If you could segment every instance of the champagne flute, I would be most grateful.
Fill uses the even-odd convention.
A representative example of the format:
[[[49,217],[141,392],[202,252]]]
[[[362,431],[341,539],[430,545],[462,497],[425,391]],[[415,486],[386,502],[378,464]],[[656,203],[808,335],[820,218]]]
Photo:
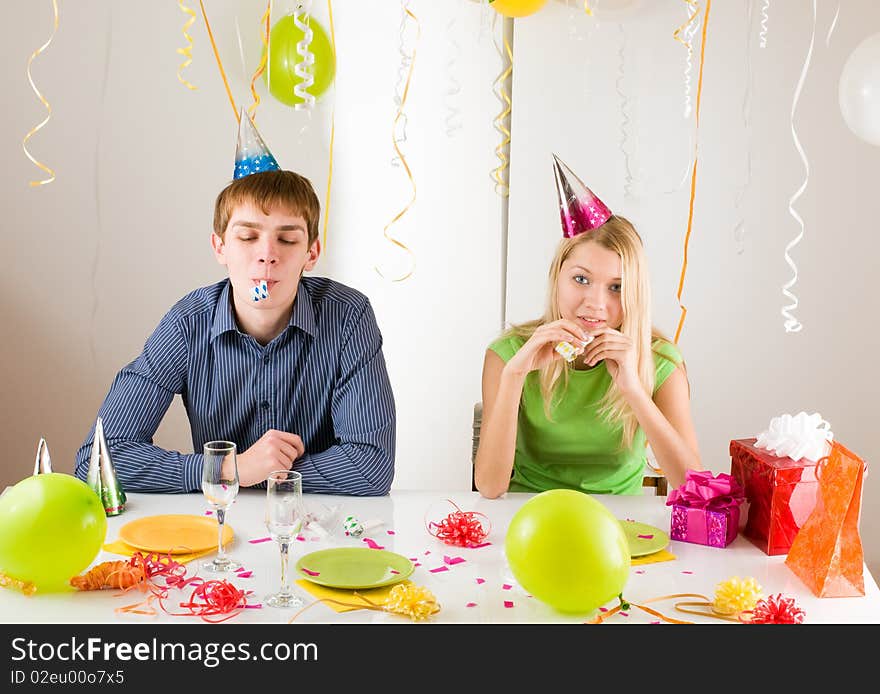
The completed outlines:
[[[303,604],[303,600],[291,591],[289,569],[289,546],[303,526],[304,512],[302,500],[302,474],[292,470],[278,470],[271,473],[267,480],[266,525],[271,537],[279,544],[281,560],[281,589],[276,593],[266,596],[265,602],[272,607],[297,607]]]
[[[223,535],[226,512],[231,506],[239,492],[239,479],[235,443],[227,441],[209,441],[203,445],[204,461],[202,479],[202,491],[207,502],[216,513],[218,524],[218,552],[215,558],[202,564],[203,569],[210,572],[223,573],[234,571],[241,567],[240,563],[226,555],[223,545]],[[224,470],[224,463],[228,463],[228,468]]]

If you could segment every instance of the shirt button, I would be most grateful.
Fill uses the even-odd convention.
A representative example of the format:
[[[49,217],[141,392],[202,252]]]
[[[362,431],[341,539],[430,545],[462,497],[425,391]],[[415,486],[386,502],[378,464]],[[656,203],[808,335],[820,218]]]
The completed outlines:
[[[267,401],[265,400],[260,403],[261,408],[265,410],[265,409],[269,409],[270,405],[271,404]]]

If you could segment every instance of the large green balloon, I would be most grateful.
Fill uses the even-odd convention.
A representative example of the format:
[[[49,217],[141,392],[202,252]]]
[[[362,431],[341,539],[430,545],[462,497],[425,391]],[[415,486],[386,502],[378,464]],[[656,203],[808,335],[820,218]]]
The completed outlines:
[[[295,94],[294,87],[303,81],[295,72],[295,66],[304,59],[297,51],[297,43],[303,40],[304,34],[296,25],[291,14],[278,20],[271,31],[269,42],[269,62],[263,75],[271,94],[284,104],[292,106],[305,101]],[[335,76],[335,58],[331,42],[323,28],[315,19],[310,18],[309,25],[313,33],[312,41],[308,44],[308,49],[314,56],[314,64],[308,68],[315,82],[306,91],[318,99],[327,89]]]
[[[85,483],[71,475],[59,473],[45,473],[29,477],[16,484],[0,498],[0,570],[13,578],[33,583],[39,591],[47,592],[70,588],[68,579],[86,569],[97,555],[105,539],[107,523],[103,505],[97,494]]]
[[[560,489],[543,492],[526,501],[512,519],[505,538],[505,550],[509,565],[516,579],[525,590],[561,612],[583,614],[591,612],[620,594],[628,578],[631,562],[627,540],[619,521],[604,505],[587,495],[578,491]]]

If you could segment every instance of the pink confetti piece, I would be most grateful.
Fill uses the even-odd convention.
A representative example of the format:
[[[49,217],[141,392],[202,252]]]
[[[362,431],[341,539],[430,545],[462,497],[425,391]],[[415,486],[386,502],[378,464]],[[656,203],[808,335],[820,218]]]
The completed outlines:
[[[246,610],[247,609],[260,609],[263,607],[261,603],[257,603],[259,604],[251,604],[245,605]]]
[[[603,607],[599,607],[599,610],[602,612],[607,612],[608,610],[607,608]]]
[[[637,538],[642,539],[653,539],[655,535],[651,534],[639,534],[638,533]]]
[[[409,557],[409,560],[414,562],[419,560],[418,559],[417,557],[416,557]]]
[[[271,541],[272,537],[264,537],[262,538],[258,538],[249,540],[248,542],[252,544],[256,544]]]
[[[475,579],[477,584],[480,584],[485,583],[486,579],[478,577]]]
[[[477,549],[475,548],[480,548],[488,546],[492,544],[491,542],[485,542],[475,545],[473,545],[469,548]]]
[[[433,569],[430,569],[429,572],[434,573],[449,571],[448,567],[444,565]]]
[[[661,621],[659,620],[649,621],[650,624],[661,624]]]
[[[386,530],[386,532],[388,535],[392,535],[392,536],[396,534],[394,530]]]
[[[513,586],[510,584],[505,583],[505,584],[502,585],[502,589],[505,590],[511,590]]]
[[[370,538],[363,538],[363,542],[371,549],[378,549],[380,550],[385,547],[378,544]]]
[[[306,540],[306,538],[302,535],[297,535],[295,538],[296,541],[305,542]]]
[[[620,611],[619,614],[624,617],[628,617],[629,615],[629,613],[622,611]]]
[[[646,572],[643,570],[636,570],[635,573],[638,574],[643,574]]]
[[[514,605],[513,601],[507,600],[505,600],[504,603],[504,607],[507,608],[512,608]]]
[[[213,515],[213,511],[212,511],[209,510],[204,512],[204,515],[208,516]]]
[[[239,578],[251,578],[252,576],[253,571],[243,571],[245,572],[238,573],[237,576]]]
[[[420,564],[422,563],[416,562],[414,563],[414,567],[418,567],[422,565]]]
[[[304,573],[305,573],[311,576],[319,576],[320,572],[310,570],[304,567],[303,566],[300,570]]]
[[[477,606],[477,603],[473,602],[469,602],[465,605],[468,609],[469,608]]]
[[[399,574],[400,572],[396,570],[392,569],[390,569],[390,573],[395,574]]]
[[[426,550],[424,553],[424,555],[429,555],[431,553],[430,550]]]
[[[688,574],[691,575],[695,572],[688,570],[684,570],[680,573],[684,574]]]
[[[458,557],[452,557],[444,555],[443,559],[444,563],[449,565],[453,565],[464,562],[465,559]]]
[[[243,567],[240,567],[234,570],[236,571],[234,572],[238,573],[246,571],[247,570]]]

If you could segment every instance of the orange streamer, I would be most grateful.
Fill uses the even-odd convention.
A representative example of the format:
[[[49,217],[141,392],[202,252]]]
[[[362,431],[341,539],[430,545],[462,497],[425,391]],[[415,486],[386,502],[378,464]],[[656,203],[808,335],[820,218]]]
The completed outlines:
[[[183,35],[189,44],[185,47],[176,49],[177,53],[184,56],[185,60],[178,66],[177,73],[178,80],[185,86],[191,90],[197,90],[197,87],[185,79],[181,74],[182,70],[189,66],[192,61],[192,52],[193,40],[188,31],[195,21],[196,16],[194,10],[186,6],[183,0],[178,0],[178,5],[182,12],[189,15],[189,19],[185,23],[182,30]]]
[[[58,29],[59,21],[57,0],[52,0],[54,13],[53,30],[48,40],[40,47],[33,52],[28,60],[26,73],[32,89],[48,112],[44,120],[29,131],[23,138],[22,145],[25,153],[32,163],[49,174],[49,178],[38,181],[29,181],[31,187],[47,184],[55,180],[55,175],[54,171],[34,158],[27,149],[27,143],[30,138],[47,124],[51,117],[52,110],[49,103],[35,85],[30,71],[32,61],[50,45]]]
[[[675,598],[697,597],[704,598],[701,594],[673,594],[661,596],[644,601],[645,604],[639,604],[625,600],[622,596],[619,596],[620,603],[606,612],[601,613],[588,622],[594,624],[600,624],[621,610],[627,610],[631,607],[636,607],[647,613],[657,617],[663,621],[674,624],[691,624],[692,622],[681,620],[666,616],[658,611],[645,606],[649,603]]]
[[[691,180],[688,220],[683,252],[683,261],[677,293],[677,299],[681,310],[681,314],[674,338],[674,343],[678,343],[683,326],[687,310],[681,300],[687,266],[688,254],[688,246],[692,228],[698,164],[698,156],[695,152]],[[705,49],[709,15],[712,0],[707,0],[703,22],[700,58],[700,65],[697,90],[695,117],[695,134],[698,136]]]
[[[262,55],[259,65],[252,77],[250,85],[251,94],[254,100],[252,105],[249,107],[248,112],[252,120],[255,120],[255,115],[256,109],[260,103],[260,98],[255,88],[255,82],[263,73],[267,64],[270,28],[270,22],[272,6],[272,0],[269,0],[264,14],[260,21],[261,25],[265,22],[265,32],[262,36],[263,43],[265,50]]]
[[[331,188],[333,165],[333,152],[335,133],[335,102],[331,115],[331,129],[329,149],[328,175],[327,179],[324,220],[323,225],[323,238],[322,245],[325,250],[326,248],[328,223],[329,217]],[[327,0],[328,8],[331,43],[331,48],[333,55],[335,65],[337,59],[332,7],[332,0]]]
[[[414,47],[403,93],[393,122],[392,133],[392,142],[397,155],[406,172],[413,189],[410,201],[394,217],[383,229],[383,234],[386,239],[409,254],[411,260],[410,269],[403,275],[391,280],[396,282],[404,280],[412,275],[415,267],[415,254],[403,243],[388,234],[389,227],[395,223],[409,210],[416,200],[417,188],[411,170],[398,146],[395,134],[397,123],[402,116],[415,63],[416,55],[416,48]],[[418,18],[405,6],[405,13],[416,22],[416,46],[420,38],[420,24]],[[384,278],[383,274],[378,266],[374,266],[375,271]]]
[[[230,89],[226,75],[219,54],[207,16],[204,5],[203,0],[199,0],[201,10],[204,20],[210,41],[226,91],[234,113],[237,123],[240,120],[239,111],[236,105]]]

